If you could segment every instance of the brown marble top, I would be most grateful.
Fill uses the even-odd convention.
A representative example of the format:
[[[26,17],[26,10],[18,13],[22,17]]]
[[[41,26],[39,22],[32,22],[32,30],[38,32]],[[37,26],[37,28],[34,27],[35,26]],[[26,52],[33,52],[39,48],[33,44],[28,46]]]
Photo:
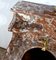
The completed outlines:
[[[12,10],[18,13],[19,12],[27,14],[39,14],[40,15],[49,14],[53,16],[56,16],[56,10],[55,6],[52,6],[41,4],[31,2],[23,1],[22,2],[18,2],[13,6]]]

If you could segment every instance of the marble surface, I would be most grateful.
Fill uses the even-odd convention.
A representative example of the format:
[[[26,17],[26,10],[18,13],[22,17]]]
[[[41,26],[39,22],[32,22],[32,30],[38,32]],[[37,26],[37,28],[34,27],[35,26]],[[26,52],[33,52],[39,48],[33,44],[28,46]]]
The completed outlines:
[[[28,51],[29,49],[32,49],[32,48],[42,48],[43,47],[43,44],[39,42],[42,42],[42,41],[39,41],[39,39],[37,39],[38,38],[38,35],[29,32],[29,33],[26,33],[26,35],[23,34],[21,35],[21,34],[18,35],[18,34],[15,35],[13,34],[13,39],[11,39],[12,33],[8,32],[8,25],[9,25],[9,23],[10,23],[13,15],[12,14],[10,10],[11,7],[14,5],[14,1],[13,0],[11,1],[11,0],[8,0],[8,1],[7,0],[4,0],[4,1],[3,0],[0,0],[1,1],[1,9],[0,9],[0,45],[1,47],[7,48],[7,52],[5,56],[7,57],[5,59],[2,59],[2,60],[20,60],[26,51]],[[56,49],[55,49],[56,48],[56,43],[55,40],[53,38],[52,41],[50,43],[48,43],[48,50],[50,50],[51,53],[56,57]],[[7,48],[7,46],[9,47]],[[16,0],[15,3],[16,3]],[[9,42],[10,42],[10,45]],[[6,1],[6,3],[5,2]],[[9,3],[9,2],[11,2]],[[3,5],[3,4],[5,4]],[[40,35],[42,35],[40,34]],[[18,38],[18,37],[20,37]],[[21,39],[21,38],[23,38]],[[28,39],[26,40],[26,39]],[[24,42],[22,43],[22,42]],[[53,47],[51,48],[51,47]],[[12,1],[13,1],[13,2]],[[4,3],[3,2],[4,2]],[[11,41],[11,42],[10,42]],[[9,46],[8,45],[9,45]],[[7,59],[8,58],[8,59]],[[0,60],[1,60],[1,59]]]
[[[0,0],[0,47],[8,48],[6,47],[10,44],[9,43],[11,40],[12,33],[8,32],[8,26],[11,21],[12,17],[12,13],[10,9],[17,1],[23,1],[21,0]],[[26,0],[27,1],[35,2],[40,3],[40,1],[41,1],[42,5],[43,4],[56,5],[56,0],[42,0],[44,1],[40,0]]]
[[[44,51],[46,51],[46,50],[50,52],[56,57],[56,31],[55,33],[56,27],[56,14],[55,16],[56,11],[55,13],[56,10],[53,9],[53,6],[49,6],[45,5],[41,4],[43,5],[39,4],[40,5],[32,3],[24,1],[23,0],[20,4],[19,2],[11,9],[15,12],[17,12],[17,14],[14,14],[14,18],[13,18],[11,23],[10,26],[10,31],[14,32],[11,34],[13,34],[12,37],[11,41],[7,49],[7,54],[9,55],[7,55],[9,58],[9,60],[15,60],[13,59],[18,60],[22,60],[22,58],[25,53],[26,52],[31,49],[35,48],[39,48]],[[32,21],[33,20],[35,21]]]

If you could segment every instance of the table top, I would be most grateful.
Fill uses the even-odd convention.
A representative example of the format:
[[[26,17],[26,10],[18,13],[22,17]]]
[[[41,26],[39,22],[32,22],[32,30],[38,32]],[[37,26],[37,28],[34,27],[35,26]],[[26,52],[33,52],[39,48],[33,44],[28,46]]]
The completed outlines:
[[[36,3],[24,1],[20,1],[22,2],[18,2],[13,6],[12,10],[15,11],[17,11],[17,14],[19,12],[23,13],[28,14],[31,12],[33,14],[37,14],[42,15],[46,14],[55,15],[56,16],[55,12],[56,14],[56,7],[54,6],[47,5],[43,4]]]

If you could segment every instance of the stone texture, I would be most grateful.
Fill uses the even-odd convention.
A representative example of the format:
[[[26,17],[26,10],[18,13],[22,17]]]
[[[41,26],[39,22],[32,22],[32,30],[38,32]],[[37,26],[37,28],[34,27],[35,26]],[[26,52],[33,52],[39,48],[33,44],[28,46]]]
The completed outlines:
[[[26,51],[30,50],[28,49],[37,48],[41,48],[41,49],[45,47],[47,48],[45,49],[51,53],[56,57],[56,11],[54,7],[55,6],[50,6],[46,5],[33,3],[24,1],[21,2],[18,2],[12,9],[13,13],[14,11],[14,15],[12,21],[13,22],[11,22],[8,30],[12,32],[13,33],[11,41],[7,49],[7,53],[6,53],[9,60],[21,60]]]

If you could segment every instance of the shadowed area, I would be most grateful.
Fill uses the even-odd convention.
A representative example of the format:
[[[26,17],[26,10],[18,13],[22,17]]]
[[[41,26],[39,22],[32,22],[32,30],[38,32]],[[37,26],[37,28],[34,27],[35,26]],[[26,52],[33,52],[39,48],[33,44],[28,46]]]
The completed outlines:
[[[33,48],[35,49],[32,49],[26,52],[23,57],[22,60],[56,60],[56,59],[50,52],[46,51],[42,51],[42,50],[38,48]]]
[[[3,60],[4,56],[5,58],[6,53],[6,49],[0,47],[0,60]]]

